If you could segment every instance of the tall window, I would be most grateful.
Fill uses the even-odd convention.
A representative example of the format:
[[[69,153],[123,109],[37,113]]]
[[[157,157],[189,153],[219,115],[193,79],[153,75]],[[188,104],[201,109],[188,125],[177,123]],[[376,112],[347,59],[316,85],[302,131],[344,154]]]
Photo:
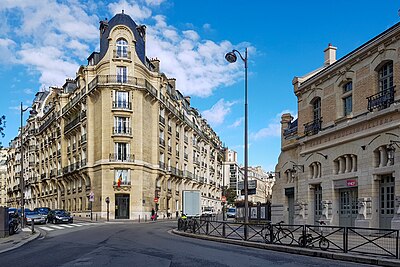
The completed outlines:
[[[115,117],[114,120],[114,133],[121,133],[126,134],[130,133],[129,130],[129,118],[127,117]]]
[[[118,66],[117,69],[117,82],[122,83],[126,83],[128,79],[127,78],[127,67],[123,66]]]
[[[313,105],[313,118],[314,122],[319,121],[321,118],[321,100],[322,99],[318,98],[314,100]]]
[[[129,92],[117,91],[116,93],[114,107],[120,108],[124,108],[128,109],[129,108],[128,93]]]
[[[120,180],[120,184],[123,185],[129,185],[130,183],[129,174],[127,169],[116,169],[115,172],[114,184],[118,184],[119,179]]]
[[[393,63],[391,62],[389,62],[384,65],[383,65],[379,71],[379,87],[380,91],[383,91],[393,87]]]
[[[350,115],[352,111],[352,82],[347,82],[343,87],[343,97],[342,95],[344,110],[344,116]]]
[[[126,40],[124,39],[118,39],[117,42],[117,57],[127,58],[128,56],[128,44]]]
[[[125,161],[129,159],[129,145],[126,143],[115,143],[115,151],[116,159],[121,161]]]

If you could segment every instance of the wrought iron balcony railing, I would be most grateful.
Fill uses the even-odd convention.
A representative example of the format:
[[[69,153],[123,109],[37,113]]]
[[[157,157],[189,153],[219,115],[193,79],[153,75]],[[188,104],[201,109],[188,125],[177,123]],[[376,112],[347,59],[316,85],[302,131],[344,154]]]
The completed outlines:
[[[110,153],[109,157],[109,161],[112,162],[134,162],[134,155],[132,154],[114,153]]]
[[[394,101],[394,97],[395,89],[394,91],[395,86],[389,88],[371,96],[367,97],[368,103],[368,109],[370,112],[374,110],[375,109],[381,110],[389,107]]]
[[[319,119],[305,124],[304,125],[304,134],[309,135],[313,135],[318,133],[321,129],[322,122],[322,118]]]

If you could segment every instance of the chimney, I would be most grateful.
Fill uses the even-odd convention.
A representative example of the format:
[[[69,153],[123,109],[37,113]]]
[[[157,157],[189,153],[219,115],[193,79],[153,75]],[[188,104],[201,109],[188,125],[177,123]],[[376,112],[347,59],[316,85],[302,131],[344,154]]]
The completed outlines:
[[[160,70],[160,60],[156,59],[158,58],[154,58],[149,61],[153,64],[154,67],[154,71],[156,72],[159,72]]]
[[[191,97],[190,96],[185,96],[184,98],[188,103],[190,107]]]
[[[332,45],[333,44],[329,43],[327,48],[324,51],[324,66],[328,66],[332,64],[336,61],[336,53],[337,47],[332,46]]]

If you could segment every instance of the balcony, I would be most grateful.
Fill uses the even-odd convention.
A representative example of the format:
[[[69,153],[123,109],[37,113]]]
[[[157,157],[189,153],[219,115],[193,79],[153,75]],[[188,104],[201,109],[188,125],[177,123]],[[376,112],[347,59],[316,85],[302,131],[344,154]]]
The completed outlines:
[[[132,128],[130,127],[113,127],[113,134],[115,135],[132,136]]]
[[[97,87],[104,85],[117,84],[121,85],[122,84],[129,86],[133,86],[137,87],[142,88],[152,95],[156,98],[157,98],[158,91],[147,80],[142,78],[138,78],[130,76],[112,75],[98,75],[89,83],[88,88],[88,94]]]
[[[112,108],[115,109],[127,110],[131,111],[132,109],[132,103],[128,101],[113,101],[112,104]]]
[[[322,118],[318,119],[320,120],[315,120],[311,122],[304,124],[304,134],[307,135],[312,135],[316,134],[321,130]]]
[[[116,59],[131,60],[131,51],[129,50],[120,50],[114,49],[113,52],[113,58]]]
[[[131,187],[131,181],[121,181],[119,187],[118,185],[118,181],[113,181],[113,186],[114,188],[121,187]]]
[[[109,156],[109,161],[112,162],[134,162],[134,155],[128,154],[120,154],[110,153]]]
[[[395,86],[389,88],[371,96],[367,97],[368,103],[368,110],[371,112],[375,109],[381,110],[387,108],[393,103],[394,103],[394,97],[395,89],[394,91]]]
[[[65,133],[77,126],[79,123],[80,125],[80,117],[79,115],[75,118],[64,127],[64,133]]]

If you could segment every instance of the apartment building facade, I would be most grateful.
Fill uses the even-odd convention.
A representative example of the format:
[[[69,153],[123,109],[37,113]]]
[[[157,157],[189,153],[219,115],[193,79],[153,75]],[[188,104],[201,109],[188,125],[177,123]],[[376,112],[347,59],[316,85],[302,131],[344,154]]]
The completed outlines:
[[[243,181],[243,173],[237,161],[237,152],[231,149],[226,148],[224,152],[223,170],[223,174],[224,184],[226,188],[230,188],[236,192],[236,196],[240,197],[239,182]]]
[[[281,152],[276,168],[277,176],[272,195],[272,221],[284,220],[288,224],[314,224],[315,220],[321,219],[331,225],[391,228],[400,229],[400,159],[399,155],[400,133],[399,92],[396,88],[400,81],[400,24],[396,24],[343,57],[336,61],[336,48],[330,45],[325,49],[325,59],[324,66],[302,77],[294,77],[293,82],[294,90],[298,103],[298,118],[294,119],[291,114],[283,114],[281,120],[282,129]]]
[[[6,206],[7,202],[7,190],[6,186],[7,180],[7,149],[2,148],[1,150],[0,148],[0,206]]]
[[[201,190],[202,205],[219,208],[222,189],[222,144],[219,138],[195,108],[190,106],[190,97],[183,96],[176,88],[175,80],[160,72],[160,61],[156,59],[149,60],[145,55],[146,27],[135,23],[128,14],[116,14],[110,21],[100,21],[100,52],[93,52],[88,58],[88,65],[80,67],[74,79],[68,79],[62,87],[53,87],[48,91],[38,93],[32,105],[38,114],[30,116],[23,130],[24,161],[25,197],[27,207],[47,206],[51,208],[65,208],[76,215],[88,216],[90,209],[96,216],[106,218],[108,204],[111,219],[130,219],[145,218],[154,207],[161,214],[174,214],[182,209],[182,190]],[[21,198],[19,184],[20,137],[12,142],[8,155],[8,173],[10,181],[8,188],[9,206],[16,206]]]

